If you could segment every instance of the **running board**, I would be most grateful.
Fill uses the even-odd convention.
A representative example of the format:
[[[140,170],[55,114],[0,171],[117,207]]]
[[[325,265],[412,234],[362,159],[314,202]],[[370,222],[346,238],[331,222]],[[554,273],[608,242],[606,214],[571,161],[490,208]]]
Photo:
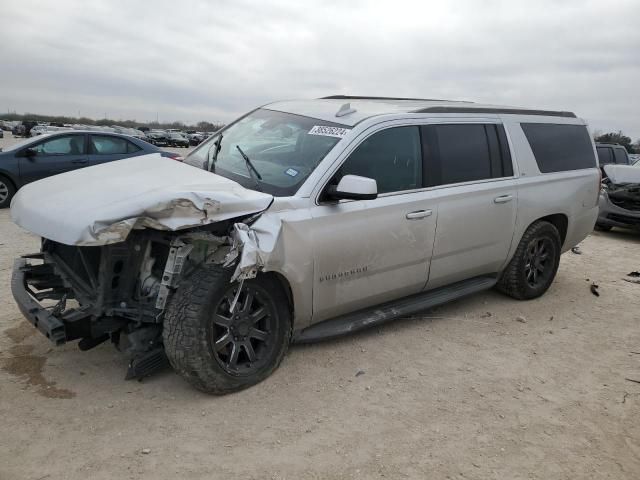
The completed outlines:
[[[483,276],[460,282],[447,286],[424,292],[370,308],[347,314],[312,325],[294,334],[294,343],[309,343],[345,335],[401,317],[417,313],[468,295],[492,288],[497,282],[497,278]]]

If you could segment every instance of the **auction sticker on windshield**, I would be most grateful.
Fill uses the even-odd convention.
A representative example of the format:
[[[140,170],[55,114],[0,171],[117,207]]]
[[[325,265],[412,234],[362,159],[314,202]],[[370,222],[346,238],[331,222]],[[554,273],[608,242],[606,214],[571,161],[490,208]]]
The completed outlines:
[[[313,126],[311,130],[307,134],[314,135],[329,136],[333,137],[342,138],[349,132],[349,129],[337,127],[325,126]]]

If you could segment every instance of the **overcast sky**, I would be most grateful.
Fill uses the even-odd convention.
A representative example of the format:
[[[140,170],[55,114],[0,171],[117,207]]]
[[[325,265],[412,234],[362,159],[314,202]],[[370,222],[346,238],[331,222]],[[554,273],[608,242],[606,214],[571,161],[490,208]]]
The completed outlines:
[[[316,97],[332,94],[343,94],[442,98],[573,111],[590,122],[591,128],[605,131],[622,130],[636,141],[640,136],[640,0],[471,1],[293,1],[218,2],[210,1],[2,1],[0,7],[0,112],[12,111],[124,119],[174,121],[228,121],[256,106],[279,99]]]

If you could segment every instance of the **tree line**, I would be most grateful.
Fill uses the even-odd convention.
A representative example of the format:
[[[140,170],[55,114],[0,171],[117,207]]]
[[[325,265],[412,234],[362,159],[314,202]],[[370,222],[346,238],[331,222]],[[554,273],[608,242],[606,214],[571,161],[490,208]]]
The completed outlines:
[[[640,153],[640,139],[633,145],[631,138],[625,135],[621,131],[602,134],[596,131],[594,134],[594,139],[596,142],[605,143],[619,144],[625,147],[628,153]]]

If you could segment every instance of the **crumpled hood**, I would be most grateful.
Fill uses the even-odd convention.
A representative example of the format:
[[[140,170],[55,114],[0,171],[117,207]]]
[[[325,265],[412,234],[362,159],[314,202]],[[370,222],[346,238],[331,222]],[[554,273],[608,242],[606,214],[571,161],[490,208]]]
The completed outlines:
[[[69,245],[102,245],[124,241],[132,229],[150,228],[171,231],[209,224],[262,211],[270,205],[273,199],[271,195],[247,189],[231,180],[156,154],[150,154],[73,171],[51,177],[26,185],[18,191],[11,203],[11,217],[16,224],[40,236]]]
[[[606,164],[604,168],[605,173],[611,182],[615,184],[636,183],[640,183],[640,167],[638,167],[627,165],[622,165]]]

